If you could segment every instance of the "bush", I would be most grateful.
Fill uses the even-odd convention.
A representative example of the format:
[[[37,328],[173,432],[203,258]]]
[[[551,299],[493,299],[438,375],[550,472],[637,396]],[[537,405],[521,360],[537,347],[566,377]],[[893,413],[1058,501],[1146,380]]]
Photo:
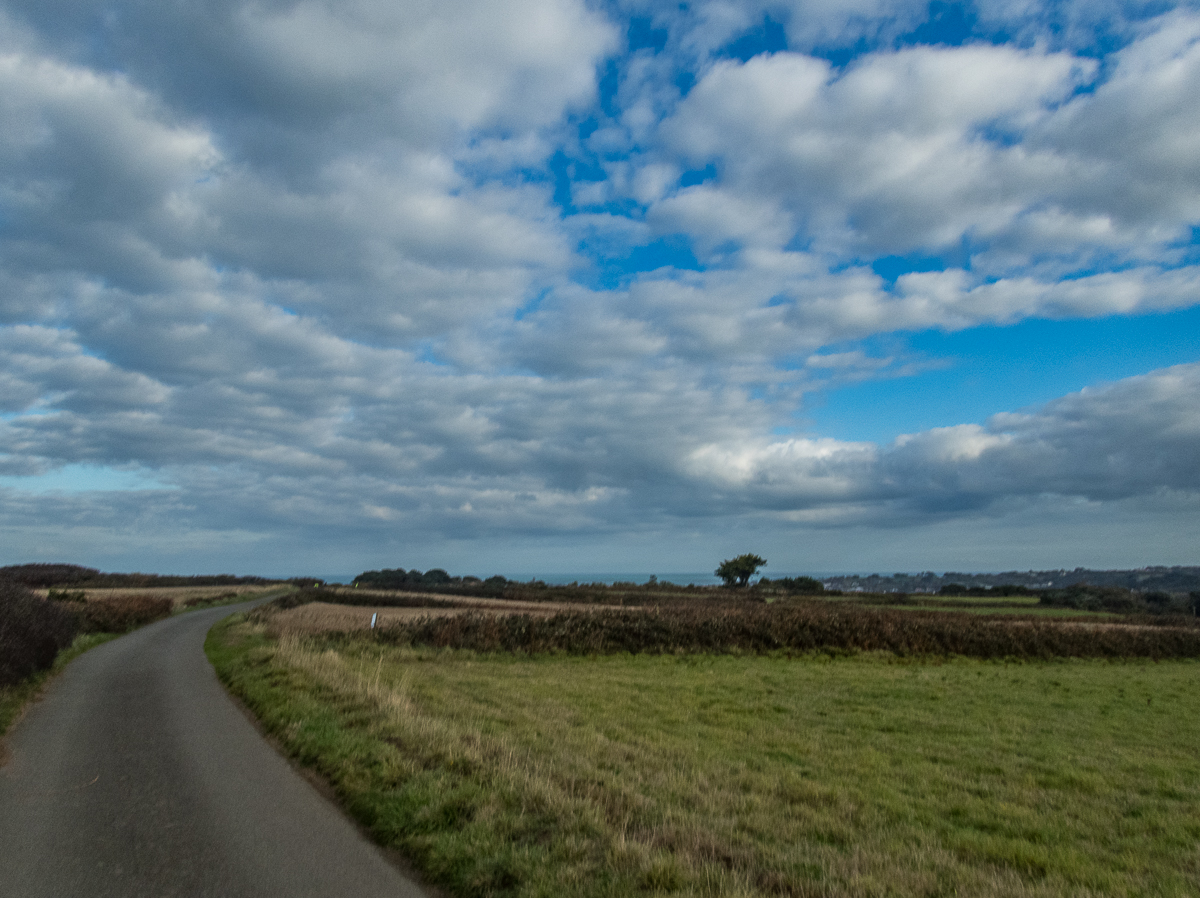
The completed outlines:
[[[764,577],[759,583],[760,587],[780,589],[789,594],[819,594],[825,591],[823,583],[815,578],[804,576],[799,577],[787,577],[770,580]]]
[[[1126,614],[1195,614],[1195,603],[1192,598],[1163,591],[1138,592],[1122,587],[1099,587],[1080,582],[1064,589],[1053,589],[1041,591],[1040,604],[1055,607],[1066,607],[1084,610]]]
[[[87,602],[77,607],[76,618],[81,632],[90,633],[106,632],[122,633],[171,615],[172,603],[170,599],[143,595],[134,595],[101,599]]]
[[[12,685],[41,670],[49,669],[59,650],[70,645],[74,637],[76,627],[74,619],[69,611],[56,603],[40,598],[22,584],[10,581],[0,581],[0,686]]]

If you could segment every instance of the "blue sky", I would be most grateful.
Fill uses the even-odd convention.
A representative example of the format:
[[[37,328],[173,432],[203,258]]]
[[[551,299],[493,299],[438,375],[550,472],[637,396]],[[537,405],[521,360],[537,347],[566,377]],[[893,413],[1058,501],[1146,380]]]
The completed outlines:
[[[453,0],[434,6],[386,0],[203,0],[189,4],[0,0],[0,562],[73,561],[113,570],[343,574],[376,567],[444,567],[461,573],[703,571],[744,550],[767,556],[775,573],[1200,564],[1200,7],[1188,3],[826,2]]]
[[[1034,406],[1099,383],[1117,381],[1154,369],[1190,363],[1196,360],[1200,325],[1200,309],[1194,307],[1174,312],[1132,317],[1112,316],[1096,319],[1062,321],[1032,319],[1008,326],[984,326],[954,333],[931,330],[903,337],[903,351],[940,364],[914,376],[875,380],[826,391],[801,413],[809,428],[838,439],[889,442],[898,435],[965,423],[983,424],[994,413]]]

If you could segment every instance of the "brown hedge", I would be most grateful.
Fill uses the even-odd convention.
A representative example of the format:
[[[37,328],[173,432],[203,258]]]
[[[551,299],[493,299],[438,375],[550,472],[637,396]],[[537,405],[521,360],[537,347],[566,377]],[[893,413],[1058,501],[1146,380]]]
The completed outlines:
[[[51,667],[59,650],[71,644],[77,625],[70,611],[55,602],[40,598],[22,584],[9,581],[0,581],[0,686],[12,685],[39,671]]]
[[[984,658],[1140,657],[1153,658],[1200,657],[1200,629],[1186,618],[1154,626],[1032,618],[984,617],[966,614],[885,610],[819,603],[787,607],[667,608],[638,611],[565,612],[550,616],[469,614],[396,623],[380,633],[378,638],[397,643],[501,652],[594,654],[629,653],[740,653],[833,651],[887,651],[898,655],[961,656]]]
[[[73,604],[80,631],[90,633],[99,632],[122,633],[171,615],[172,603],[170,599],[160,597],[135,595],[89,600],[84,604]]]

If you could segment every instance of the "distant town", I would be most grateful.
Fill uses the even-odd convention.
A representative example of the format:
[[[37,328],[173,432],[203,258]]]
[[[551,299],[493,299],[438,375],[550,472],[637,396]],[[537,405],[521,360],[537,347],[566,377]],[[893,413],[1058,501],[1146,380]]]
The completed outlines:
[[[821,579],[826,588],[850,592],[895,593],[937,593],[952,583],[968,587],[1021,586],[1032,589],[1048,589],[1063,588],[1083,583],[1099,587],[1120,587],[1141,592],[1159,591],[1176,593],[1200,590],[1200,567],[1193,566],[1155,567],[1128,570],[1095,570],[1083,568],[1033,571],[1011,571],[999,573],[978,573],[946,572],[940,575],[930,571],[914,574],[907,573],[835,576]]]

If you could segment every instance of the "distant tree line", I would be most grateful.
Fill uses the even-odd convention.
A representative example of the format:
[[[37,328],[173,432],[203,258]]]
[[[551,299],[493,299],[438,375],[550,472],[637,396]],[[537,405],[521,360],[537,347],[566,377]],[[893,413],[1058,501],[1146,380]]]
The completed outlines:
[[[1142,592],[1119,587],[1093,586],[1086,583],[1079,583],[1063,589],[1039,591],[1041,605],[1125,614],[1181,614],[1200,615],[1200,590],[1193,590],[1186,594],[1158,590]]]
[[[786,577],[774,579],[762,578],[756,585],[761,590],[776,592],[782,592],[786,594],[821,594],[826,592],[824,584],[815,578],[804,576],[798,577]]]
[[[952,582],[941,588],[937,595],[945,597],[977,597],[1036,596],[1041,606],[1123,614],[1189,614],[1195,616],[1200,612],[1200,589],[1185,593],[1174,593],[1161,590],[1143,591],[1111,586],[1097,586],[1086,583],[1079,583],[1060,589],[1031,589],[1025,586],[1009,584],[990,587],[967,586]]]
[[[957,584],[969,588],[1023,586],[1030,589],[1064,589],[1075,585],[1086,584],[1092,587],[1118,587],[1144,593],[1154,592],[1187,593],[1200,590],[1200,566],[1158,566],[1135,569],[1111,570],[1096,570],[1084,568],[1047,570],[1009,571],[998,573],[969,573],[950,571],[940,575],[933,572],[832,576],[824,579],[825,587],[849,591],[938,594],[944,587]]]
[[[1028,596],[1039,595],[1038,591],[1022,585],[1010,584],[1002,584],[995,586],[967,586],[957,583],[950,583],[940,589],[937,595],[953,597],[957,596],[982,597]]]
[[[279,582],[292,582],[254,576],[239,576],[227,574],[192,576],[183,576],[137,573],[105,573],[93,568],[70,564],[45,563],[0,566],[0,581],[13,582],[32,588],[68,587],[101,589],[114,588],[262,585]],[[297,582],[313,583],[317,578],[297,578]]]
[[[444,570],[436,568],[425,571],[397,568],[363,572],[354,579],[353,586],[359,588],[432,592],[443,592],[451,594],[486,597],[499,597],[503,594],[510,581],[498,575],[483,579],[472,576],[453,576]]]

